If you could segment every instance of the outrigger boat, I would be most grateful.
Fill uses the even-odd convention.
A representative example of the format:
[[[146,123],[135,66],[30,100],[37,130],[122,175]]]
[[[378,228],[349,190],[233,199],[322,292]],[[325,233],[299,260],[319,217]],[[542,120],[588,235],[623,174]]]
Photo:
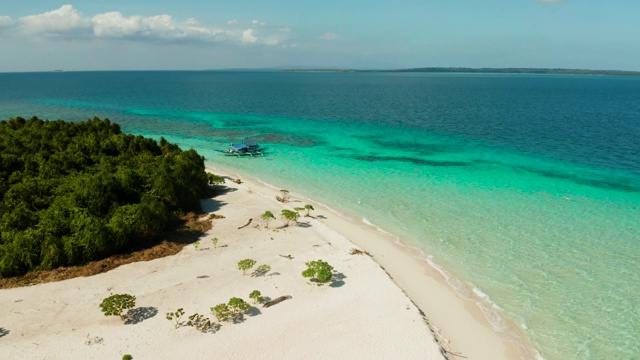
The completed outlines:
[[[226,155],[231,156],[237,156],[239,157],[245,155],[253,156],[256,155],[260,155],[264,156],[263,151],[267,148],[260,147],[256,142],[250,141],[240,143],[233,143],[227,148],[222,152]]]

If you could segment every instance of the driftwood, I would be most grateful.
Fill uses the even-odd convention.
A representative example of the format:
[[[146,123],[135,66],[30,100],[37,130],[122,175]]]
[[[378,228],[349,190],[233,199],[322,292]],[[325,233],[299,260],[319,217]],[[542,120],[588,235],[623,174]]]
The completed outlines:
[[[279,256],[292,260],[290,259],[294,259],[293,258],[290,254],[288,255],[282,255],[280,254]]]
[[[251,219],[253,218],[249,219],[247,223],[244,225],[240,227],[237,228],[240,229],[241,229],[248,226],[249,225],[250,225],[253,219]]]
[[[267,308],[277,304],[281,302],[292,298],[292,297],[288,295],[286,296],[282,296],[268,302],[263,305],[263,308]]]
[[[241,184],[243,182],[239,179],[235,179],[233,182],[237,184]]]
[[[351,255],[367,255],[371,257],[373,256],[369,253],[369,252],[361,250],[356,248],[352,248],[349,253]]]

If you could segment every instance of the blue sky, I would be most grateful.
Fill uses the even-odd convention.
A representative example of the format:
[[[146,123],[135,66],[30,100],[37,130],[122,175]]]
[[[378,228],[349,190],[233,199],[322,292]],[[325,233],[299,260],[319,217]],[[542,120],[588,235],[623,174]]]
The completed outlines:
[[[2,0],[0,7],[0,71],[97,70],[134,70],[255,68],[289,66],[332,68],[401,68],[435,66],[476,67],[533,67],[640,70],[640,0],[546,0],[343,0],[307,1],[279,0],[263,1],[161,0],[149,1],[45,0]]]

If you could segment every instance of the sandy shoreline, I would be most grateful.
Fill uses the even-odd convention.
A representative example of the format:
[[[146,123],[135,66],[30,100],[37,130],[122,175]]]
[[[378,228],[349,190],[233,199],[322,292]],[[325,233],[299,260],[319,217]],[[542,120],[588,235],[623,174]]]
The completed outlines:
[[[323,209],[334,215],[324,219],[323,223],[344,236],[360,248],[371,254],[373,258],[424,314],[431,328],[450,358],[485,359],[538,359],[539,355],[530,344],[521,344],[523,337],[519,336],[516,343],[497,333],[472,298],[463,298],[452,289],[443,275],[425,261],[424,254],[399,244],[397,239],[358,219],[339,212],[304,196],[297,197],[305,203],[311,203],[317,209]],[[232,172],[227,169],[210,166],[210,170],[217,174],[230,175],[234,178],[241,178],[245,184],[263,194],[271,192],[272,196],[279,195],[278,189],[270,184]],[[463,355],[458,357],[453,354]]]
[[[459,297],[445,282],[441,274],[373,227],[337,214],[319,203],[293,197],[287,205],[276,201],[277,190],[258,181],[242,177],[238,185],[227,180],[227,192],[203,203],[204,211],[224,215],[200,241],[199,246],[189,245],[176,255],[151,261],[129,264],[99,275],[21,288],[0,290],[0,307],[3,313],[0,322],[0,359],[118,359],[129,353],[135,359],[158,359],[180,357],[187,359],[208,359],[212,357],[228,359],[335,359],[350,358],[373,359],[443,359],[442,349],[469,359],[514,359],[527,357],[491,329],[489,323],[474,304]],[[271,299],[288,294],[293,298],[266,309],[258,306],[238,325],[224,322],[216,333],[202,333],[191,327],[174,328],[164,315],[183,307],[187,316],[196,312],[215,319],[208,309],[235,296],[249,300],[248,293],[256,289]],[[134,324],[125,324],[117,317],[104,317],[97,305],[111,293],[129,293],[137,296],[136,313],[140,316]],[[267,230],[259,216],[267,209],[277,215],[282,209],[303,206],[308,203],[315,207],[314,218],[301,217],[299,226],[275,230],[283,221],[276,219]],[[322,259],[333,265],[338,277],[332,286],[314,286],[301,276],[305,261]],[[258,264],[269,264],[272,270],[265,276],[244,275],[236,267],[238,260],[252,257]],[[348,254],[355,246],[369,252],[372,256]],[[212,169],[215,174],[238,177],[222,169]],[[220,240],[215,248],[209,239],[214,237]],[[238,230],[250,219],[254,219],[249,226]]]

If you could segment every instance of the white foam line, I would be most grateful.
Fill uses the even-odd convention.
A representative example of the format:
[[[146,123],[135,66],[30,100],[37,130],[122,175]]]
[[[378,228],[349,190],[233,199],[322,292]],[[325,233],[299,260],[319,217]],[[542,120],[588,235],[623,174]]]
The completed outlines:
[[[461,279],[453,275],[443,267],[435,262],[433,255],[427,255],[421,248],[405,243],[397,236],[372,223],[369,219],[363,217],[359,220],[363,225],[373,228],[379,232],[394,240],[394,243],[405,249],[411,254],[418,253],[414,257],[424,261],[432,268],[442,275],[446,282],[457,295],[466,300],[473,302],[481,311],[495,332],[499,334],[502,338],[508,339],[518,347],[529,349],[526,345],[525,341],[515,334],[509,331],[509,327],[504,317],[500,315],[498,311],[502,311],[502,308],[490,299],[491,298],[472,283],[469,288]],[[358,219],[347,215],[325,204],[312,199],[302,194],[296,193],[290,193],[290,196],[316,203],[335,215],[345,220],[350,221]],[[251,178],[256,181],[265,186],[279,192],[281,188],[257,178]],[[532,349],[536,352],[535,357],[538,360],[546,360],[536,349]],[[220,170],[228,174],[230,171]],[[241,177],[237,173],[236,177]]]

